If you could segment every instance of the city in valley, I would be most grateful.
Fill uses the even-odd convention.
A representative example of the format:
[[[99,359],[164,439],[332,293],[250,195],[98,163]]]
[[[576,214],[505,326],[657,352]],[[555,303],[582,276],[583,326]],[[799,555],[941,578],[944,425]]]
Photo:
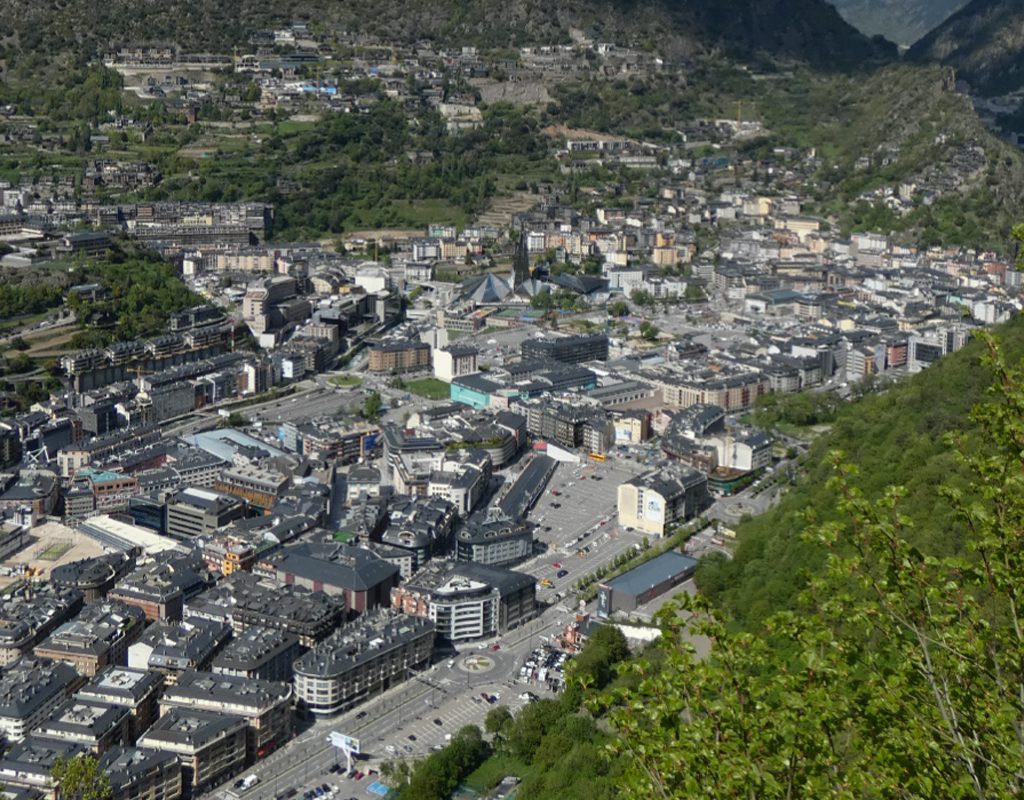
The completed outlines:
[[[738,529],[782,500],[844,404],[892,390],[1018,314],[1023,296],[1011,249],[946,242],[938,210],[976,195],[996,163],[975,134],[926,137],[944,156],[896,175],[912,143],[888,143],[840,164],[826,147],[779,140],[767,116],[730,99],[727,112],[660,111],[653,95],[699,68],[649,43],[613,42],[579,29],[565,43],[496,48],[398,43],[300,21],[252,33],[221,53],[142,41],[113,42],[83,70],[103,112],[80,127],[46,104],[1,94],[0,225],[0,784],[10,800],[303,800],[396,797],[421,765],[463,746],[498,754],[516,718],[615,674],[593,654],[616,636],[635,654],[654,644],[702,565],[734,558]],[[100,794],[71,790],[62,770],[81,756],[106,776]],[[471,796],[513,797],[520,777],[513,770],[468,781]],[[698,67],[775,92],[781,74],[701,62]],[[614,102],[643,119],[615,133]],[[687,640],[700,658],[713,645],[696,631]],[[577,97],[557,88],[566,82],[591,87]]]

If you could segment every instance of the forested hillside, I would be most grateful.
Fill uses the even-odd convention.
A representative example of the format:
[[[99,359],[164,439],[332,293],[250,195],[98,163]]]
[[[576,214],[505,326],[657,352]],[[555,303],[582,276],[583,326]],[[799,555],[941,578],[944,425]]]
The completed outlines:
[[[1024,54],[1024,0],[973,0],[962,9],[915,44],[908,54],[911,59],[937,61],[956,68],[960,78],[968,82],[980,94],[997,95],[1015,91],[1024,86],[1024,72],[1021,68],[1021,59]]]
[[[887,43],[870,40],[844,21],[825,0],[725,0],[711,4],[697,0],[654,0],[640,5],[629,0],[560,0],[555,3],[521,0],[498,4],[494,0],[386,1],[353,0],[322,2],[307,0],[176,0],[136,2],[125,0],[97,3],[87,0],[24,2],[20,0],[0,0],[1,41],[9,59],[29,58],[38,63],[66,51],[82,60],[119,42],[160,41],[179,44],[189,51],[217,50],[227,52],[244,44],[252,30],[306,20],[314,31],[332,23],[391,42],[430,39],[457,47],[471,43],[493,47],[569,41],[570,29],[586,31],[609,40],[628,40],[680,55],[720,48],[746,58],[761,53],[833,68],[856,66],[866,61],[895,56]]]
[[[735,560],[704,562],[698,574],[698,585],[741,626],[755,630],[772,612],[795,607],[798,593],[823,569],[827,553],[821,545],[801,538],[808,525],[808,513],[821,522],[840,519],[834,491],[827,485],[830,468],[824,455],[838,449],[859,470],[854,484],[868,496],[877,497],[890,485],[904,485],[908,493],[901,509],[914,523],[908,531],[911,541],[929,554],[948,555],[964,552],[967,534],[962,524],[954,519],[949,501],[938,492],[942,483],[964,484],[965,478],[954,448],[947,445],[943,437],[968,425],[971,407],[985,398],[992,375],[978,361],[985,347],[977,340],[902,384],[842,407],[831,431],[813,443],[804,473],[775,509],[741,525]],[[995,331],[1011,363],[1024,358],[1024,319],[1019,317]]]

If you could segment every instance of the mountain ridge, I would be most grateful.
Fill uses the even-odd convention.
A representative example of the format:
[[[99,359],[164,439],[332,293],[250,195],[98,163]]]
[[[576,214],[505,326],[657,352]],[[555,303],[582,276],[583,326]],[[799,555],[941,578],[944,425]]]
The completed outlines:
[[[826,0],[728,0],[712,4],[694,0],[655,0],[649,4],[633,0],[560,0],[555,5],[534,0],[510,0],[499,5],[491,0],[411,0],[407,2],[355,0],[325,4],[307,0],[222,0],[111,1],[97,5],[88,0],[46,0],[29,4],[19,0],[0,0],[0,13],[14,33],[2,38],[8,56],[28,50],[51,52],[72,49],[82,59],[118,41],[175,40],[192,50],[223,49],[243,43],[253,30],[301,20],[315,25],[339,23],[354,31],[398,41],[432,40],[442,44],[478,44],[497,48],[568,40],[570,28],[581,29],[613,41],[622,38],[681,57],[696,50],[718,50],[748,56],[759,55],[801,61],[823,68],[850,68],[896,56],[891,43],[869,38],[850,26]]]
[[[869,36],[880,35],[900,45],[909,46],[937,27],[951,15],[964,6],[966,0],[830,0],[846,21]]]
[[[1024,0],[973,0],[916,43],[907,54],[908,59],[920,61],[936,61],[955,68],[959,78],[970,84],[973,90],[988,96],[1003,94],[1024,87]]]

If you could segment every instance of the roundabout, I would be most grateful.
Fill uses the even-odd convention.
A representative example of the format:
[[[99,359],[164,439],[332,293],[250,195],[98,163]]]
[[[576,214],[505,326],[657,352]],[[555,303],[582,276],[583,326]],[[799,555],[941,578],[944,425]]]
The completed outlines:
[[[495,666],[495,662],[489,655],[475,654],[463,658],[458,662],[458,666],[462,671],[474,674],[482,674],[491,671]]]

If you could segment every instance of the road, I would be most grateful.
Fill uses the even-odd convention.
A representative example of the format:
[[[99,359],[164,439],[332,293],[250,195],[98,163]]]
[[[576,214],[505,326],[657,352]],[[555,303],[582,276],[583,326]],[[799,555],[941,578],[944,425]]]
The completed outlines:
[[[464,725],[482,725],[490,705],[480,698],[480,693],[500,694],[500,702],[514,711],[526,703],[519,697],[525,690],[544,696],[547,688],[519,681],[519,669],[533,649],[562,631],[576,613],[571,587],[580,578],[641,543],[644,535],[620,529],[615,518],[617,485],[649,467],[625,458],[600,463],[560,464],[529,519],[539,525],[539,538],[549,550],[516,568],[553,584],[537,590],[542,609],[539,618],[494,640],[462,644],[456,653],[440,654],[432,666],[350,712],[325,720],[319,720],[280,750],[245,773],[259,775],[260,781],[245,793],[230,789],[230,784],[206,795],[213,800],[275,800],[294,788],[300,796],[307,789],[326,783],[339,791],[338,798],[372,799],[368,779],[357,781],[329,771],[343,757],[326,741],[331,730],[359,738],[364,758],[356,767],[364,772],[394,758],[424,758]],[[719,499],[708,513],[709,517],[734,523],[740,514],[767,509],[780,489],[772,487],[755,496],[751,488],[735,497]],[[587,546],[591,551],[581,556],[578,551]],[[557,578],[559,568],[568,574]],[[692,582],[683,588],[692,592]]]

